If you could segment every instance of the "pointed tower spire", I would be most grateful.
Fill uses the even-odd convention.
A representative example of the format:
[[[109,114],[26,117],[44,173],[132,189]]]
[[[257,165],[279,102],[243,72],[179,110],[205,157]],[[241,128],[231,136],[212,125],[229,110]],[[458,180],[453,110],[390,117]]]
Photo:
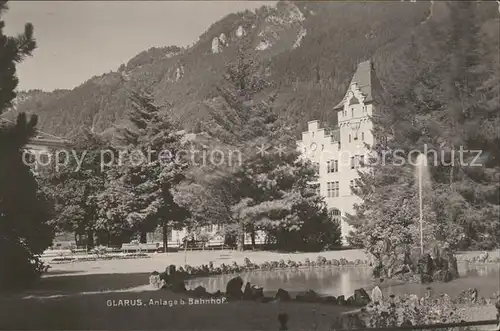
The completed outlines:
[[[363,100],[355,100],[351,99],[351,102],[358,102],[362,101],[366,104],[369,104],[375,101],[375,99],[379,99],[376,96],[380,95],[382,88],[380,83],[375,72],[373,64],[371,60],[367,60],[358,64],[357,68],[352,78],[347,91],[344,97],[333,109],[336,110],[340,110],[344,108],[344,106],[348,99],[349,93],[352,89],[357,89],[360,91],[364,98]]]

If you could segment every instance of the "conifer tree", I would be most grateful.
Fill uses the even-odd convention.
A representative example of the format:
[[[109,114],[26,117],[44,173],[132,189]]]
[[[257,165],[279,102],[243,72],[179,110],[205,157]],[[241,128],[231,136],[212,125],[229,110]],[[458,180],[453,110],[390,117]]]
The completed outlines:
[[[294,249],[319,249],[340,244],[340,232],[337,224],[331,222],[322,198],[316,195],[313,183],[316,179],[316,173],[311,163],[300,158],[293,134],[293,130],[280,115],[273,105],[277,94],[272,91],[272,84],[263,79],[259,73],[259,64],[254,57],[247,40],[238,45],[237,61],[228,65],[225,80],[226,84],[218,89],[221,98],[212,102],[213,127],[217,129],[209,131],[211,135],[240,150],[243,155],[241,165],[230,169],[216,181],[218,187],[225,186],[224,190],[229,198],[229,219],[231,223],[225,229],[233,231],[237,236],[238,248],[242,251],[245,240],[245,233],[249,233],[253,244],[255,244],[255,234],[258,229],[267,233],[271,242],[281,248]],[[328,238],[319,238],[319,232],[333,234]]]
[[[129,113],[130,125],[125,127],[121,127],[118,132],[121,142],[119,149],[125,149],[126,155],[122,160],[114,163],[108,174],[106,190],[97,198],[102,209],[100,215],[104,222],[111,222],[115,219],[123,217],[127,220],[129,228],[136,233],[140,234],[140,242],[146,242],[146,233],[154,231],[156,227],[161,226],[163,234],[164,247],[167,248],[168,227],[181,227],[189,214],[187,210],[176,203],[174,199],[173,192],[176,186],[183,181],[188,164],[181,152],[183,132],[179,130],[170,117],[168,111],[155,105],[152,97],[146,92],[135,92],[131,94],[132,108]]]
[[[51,216],[51,207],[46,198],[40,191],[36,179],[28,166],[23,160],[22,149],[36,133],[37,118],[33,115],[30,119],[23,113],[18,116],[15,125],[0,123],[0,266],[0,289],[11,289],[16,286],[22,286],[37,277],[43,269],[43,265],[39,258],[40,254],[51,245],[53,234],[52,228],[46,223]],[[3,30],[5,24],[1,17],[7,9],[6,1],[0,1],[0,114],[8,110],[16,96],[16,90],[18,82],[16,75],[16,64],[20,63],[25,57],[31,55],[36,46],[33,36],[33,28],[32,24],[26,24],[24,33],[16,37],[11,37],[4,35]]]

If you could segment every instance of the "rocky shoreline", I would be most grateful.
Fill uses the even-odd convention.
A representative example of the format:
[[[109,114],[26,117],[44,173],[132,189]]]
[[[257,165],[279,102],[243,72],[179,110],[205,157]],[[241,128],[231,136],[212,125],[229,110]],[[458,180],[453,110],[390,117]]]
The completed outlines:
[[[322,267],[333,266],[338,267],[361,266],[369,266],[368,261],[357,260],[349,261],[345,259],[335,260],[328,260],[320,255],[315,262],[307,259],[302,263],[290,260],[286,262],[282,260],[263,263],[259,265],[253,263],[246,257],[244,265],[240,266],[235,262],[231,265],[223,264],[219,267],[214,267],[212,263],[195,267],[188,266],[177,269],[175,265],[169,265],[163,273],[153,271],[149,278],[149,284],[156,289],[166,289],[176,293],[184,293],[194,297],[203,298],[219,298],[224,297],[228,300],[250,300],[264,303],[289,301],[315,303],[330,304],[343,306],[364,307],[370,303],[383,300],[382,292],[377,285],[372,291],[371,296],[362,288],[356,289],[353,294],[347,298],[343,295],[338,297],[321,295],[312,290],[300,293],[294,298],[285,290],[280,288],[273,297],[265,297],[263,288],[248,282],[244,285],[243,279],[239,276],[234,277],[227,283],[226,292],[218,291],[210,294],[203,286],[199,286],[192,290],[186,289],[185,280],[202,277],[225,274],[234,274],[244,272],[295,269],[302,269],[314,267]],[[487,303],[486,299],[479,298],[476,289],[470,289],[461,292],[458,296],[457,303]]]

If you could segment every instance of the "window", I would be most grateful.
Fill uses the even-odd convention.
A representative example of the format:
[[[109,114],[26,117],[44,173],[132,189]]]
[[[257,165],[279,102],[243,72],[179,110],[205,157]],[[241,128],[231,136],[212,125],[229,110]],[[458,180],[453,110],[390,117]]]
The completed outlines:
[[[359,167],[363,167],[365,163],[364,156],[365,155],[361,155],[360,157],[359,155]]]
[[[364,132],[362,132],[361,135],[362,141],[364,141]]]
[[[324,145],[323,143],[321,149],[324,150]]]
[[[355,194],[354,193],[353,191],[357,189],[358,189],[357,183],[356,180],[351,180],[350,182],[351,194]]]
[[[340,223],[341,219],[341,211],[336,208],[334,208],[330,210],[330,219],[334,222]]]
[[[327,161],[327,173],[339,172],[338,171],[338,160],[329,160],[331,161]]]
[[[335,182],[328,182],[327,185],[327,197],[338,197],[339,195],[339,182],[337,181]]]
[[[349,134],[349,142],[351,142],[351,134]]]
[[[351,108],[351,116],[354,117],[354,108]]]
[[[351,157],[350,162],[350,167],[351,169],[355,169],[355,157]]]

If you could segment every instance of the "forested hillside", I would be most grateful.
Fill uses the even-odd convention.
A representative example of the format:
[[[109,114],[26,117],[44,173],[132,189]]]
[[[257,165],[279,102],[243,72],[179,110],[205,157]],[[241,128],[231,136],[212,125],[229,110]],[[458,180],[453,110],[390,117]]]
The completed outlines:
[[[251,40],[263,74],[274,83],[278,93],[278,106],[291,121],[299,123],[298,132],[303,128],[303,124],[312,119],[327,120],[334,126],[336,117],[331,108],[341,99],[357,63],[369,58],[373,59],[379,78],[386,89],[402,89],[417,75],[443,56],[448,28],[449,10],[444,2],[413,2],[279,2],[276,7],[264,7],[254,12],[249,11],[230,15],[215,23],[190,48],[184,49],[174,46],[150,49],[139,54],[118,70],[90,79],[72,90],[55,91],[51,93],[32,91],[20,94],[16,109],[4,114],[13,118],[18,110],[38,114],[40,118],[40,130],[54,134],[70,137],[81,125],[91,127],[98,131],[104,131],[123,119],[131,90],[146,89],[152,92],[158,102],[171,104],[176,115],[188,131],[197,128],[208,116],[206,101],[215,96],[215,90],[222,79],[225,64],[234,59],[236,46],[245,36]],[[485,38],[492,51],[498,51],[499,12],[496,3],[482,2],[477,19],[481,23]],[[418,51],[421,60],[417,66],[407,61],[414,49]]]

